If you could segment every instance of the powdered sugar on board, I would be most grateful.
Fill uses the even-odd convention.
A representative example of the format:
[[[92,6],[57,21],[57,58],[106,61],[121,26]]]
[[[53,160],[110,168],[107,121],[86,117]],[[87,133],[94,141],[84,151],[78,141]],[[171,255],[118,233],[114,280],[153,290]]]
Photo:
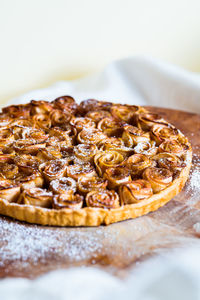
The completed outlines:
[[[186,192],[185,203],[189,205],[191,205],[197,208],[200,208],[200,146],[197,146],[193,147],[193,149],[194,153],[193,154],[193,161],[189,179],[186,185],[185,192]]]
[[[111,225],[107,227],[89,228],[55,228],[26,224],[0,217],[0,276],[17,276],[34,277],[38,275],[54,269],[79,265],[97,264],[109,266],[109,271],[114,272],[130,265],[135,261],[147,255],[160,252],[167,248],[171,248],[182,245],[195,242],[191,236],[185,236],[183,232],[165,224],[161,224],[157,221],[148,216],[144,217]]]

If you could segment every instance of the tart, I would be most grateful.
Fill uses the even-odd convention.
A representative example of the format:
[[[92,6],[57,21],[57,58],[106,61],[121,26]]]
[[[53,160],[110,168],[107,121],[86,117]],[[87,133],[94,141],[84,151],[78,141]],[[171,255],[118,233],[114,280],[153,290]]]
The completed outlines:
[[[92,99],[83,101],[78,105],[71,96],[62,96],[51,102],[33,100],[29,103],[22,105],[14,105],[3,108],[0,117],[0,214],[31,223],[56,226],[98,226],[102,224],[109,224],[120,221],[141,216],[157,209],[165,204],[181,191],[188,177],[192,158],[192,151],[191,146],[186,137],[176,128],[158,115],[148,112],[144,107],[116,104]]]

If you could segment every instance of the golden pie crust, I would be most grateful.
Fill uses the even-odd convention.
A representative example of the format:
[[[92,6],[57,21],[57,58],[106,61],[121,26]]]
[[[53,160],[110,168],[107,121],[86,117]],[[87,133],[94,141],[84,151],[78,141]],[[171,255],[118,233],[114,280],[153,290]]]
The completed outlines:
[[[71,96],[62,96],[51,102],[33,100],[29,103],[22,105],[14,105],[3,108],[0,117],[0,214],[31,223],[56,226],[98,226],[102,224],[108,224],[141,216],[157,209],[169,201],[181,191],[188,177],[192,159],[192,151],[191,146],[187,139],[178,129],[156,114],[149,113],[144,107],[117,104],[91,99],[83,101],[78,105]]]

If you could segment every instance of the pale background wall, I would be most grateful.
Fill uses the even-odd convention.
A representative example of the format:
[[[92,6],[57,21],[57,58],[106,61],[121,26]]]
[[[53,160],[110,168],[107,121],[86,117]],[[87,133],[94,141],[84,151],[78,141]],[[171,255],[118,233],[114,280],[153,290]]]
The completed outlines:
[[[112,60],[136,54],[149,54],[184,67],[193,71],[200,71],[200,0],[194,0],[95,0],[0,0],[0,103],[4,102],[11,97],[16,96],[31,89],[47,86],[57,80],[76,78],[102,68]]]

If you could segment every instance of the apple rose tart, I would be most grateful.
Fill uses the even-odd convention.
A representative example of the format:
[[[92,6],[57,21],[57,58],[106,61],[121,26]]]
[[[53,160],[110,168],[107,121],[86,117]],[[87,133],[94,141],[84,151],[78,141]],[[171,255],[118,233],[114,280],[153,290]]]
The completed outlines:
[[[144,107],[132,105],[115,104],[94,99],[84,100],[78,105],[71,96],[62,96],[52,101],[35,100],[23,105],[13,105],[3,108],[0,114],[0,214],[31,223],[54,226],[98,226],[141,216],[157,209],[173,198],[182,188],[187,180],[191,164],[192,156],[191,146],[186,137],[176,128],[158,115],[147,111]]]

